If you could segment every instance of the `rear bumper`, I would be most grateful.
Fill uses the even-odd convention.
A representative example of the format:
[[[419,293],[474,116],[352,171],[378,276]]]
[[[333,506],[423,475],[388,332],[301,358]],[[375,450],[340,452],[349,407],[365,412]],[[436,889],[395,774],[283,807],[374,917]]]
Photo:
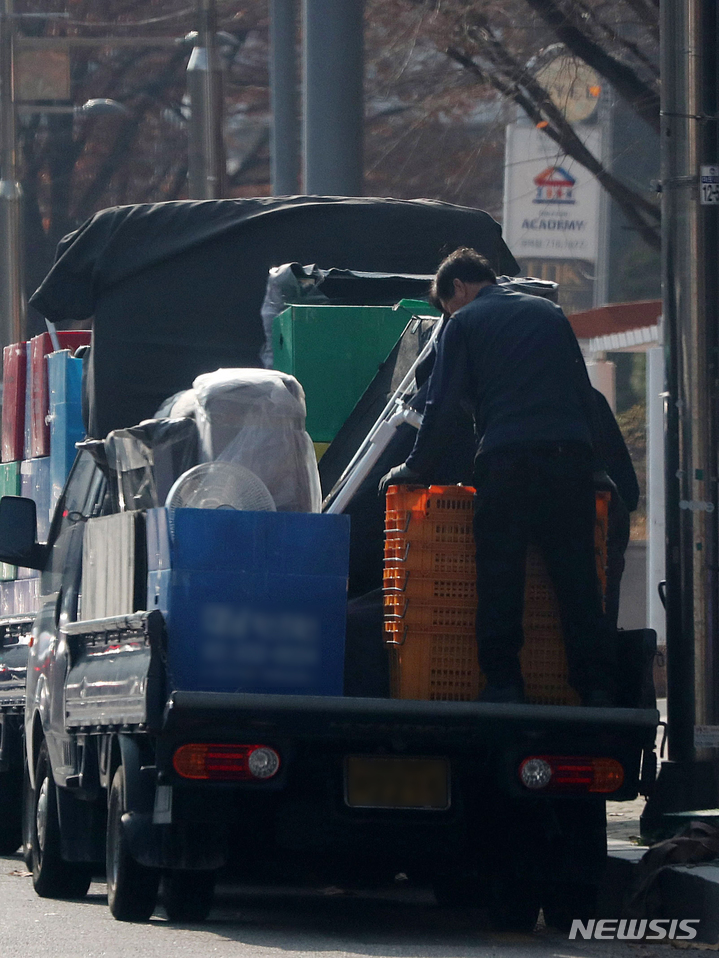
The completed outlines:
[[[524,796],[515,773],[521,759],[531,754],[591,755],[617,758],[625,766],[625,784],[610,798],[621,800],[636,797],[642,751],[653,746],[659,715],[656,710],[594,709],[577,707],[417,701],[377,699],[210,693],[175,691],[167,703],[158,740],[158,766],[167,780],[183,784],[172,771],[172,753],[179,744],[189,741],[245,742],[273,745],[291,762],[322,757],[325,762],[341,763],[342,756],[356,752],[406,755],[411,754],[446,755],[457,766],[477,772],[489,768],[507,792]],[[274,787],[284,787],[281,778]]]

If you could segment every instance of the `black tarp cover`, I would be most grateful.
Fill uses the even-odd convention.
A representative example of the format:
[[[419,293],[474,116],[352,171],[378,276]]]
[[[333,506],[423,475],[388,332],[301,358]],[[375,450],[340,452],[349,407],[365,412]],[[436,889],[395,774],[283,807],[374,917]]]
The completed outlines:
[[[87,374],[88,430],[90,437],[102,438],[112,429],[131,426],[153,415],[165,397],[190,386],[197,375],[223,367],[256,366],[263,341],[261,310],[269,267],[294,261],[355,270],[407,273],[433,273],[444,254],[463,244],[482,251],[499,273],[516,274],[518,267],[502,239],[500,226],[485,212],[427,200],[321,197],[288,197],[207,201],[185,201],[117,207],[99,212],[59,244],[55,264],[30,302],[41,313],[55,322],[93,318],[93,346]]]

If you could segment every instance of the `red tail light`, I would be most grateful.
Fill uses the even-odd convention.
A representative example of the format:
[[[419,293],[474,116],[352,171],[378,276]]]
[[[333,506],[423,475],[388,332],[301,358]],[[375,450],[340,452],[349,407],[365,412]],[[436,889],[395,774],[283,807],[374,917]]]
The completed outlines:
[[[175,752],[173,758],[173,767],[179,776],[193,780],[250,781],[262,781],[274,777],[280,769],[280,756],[274,749],[263,745],[241,745],[191,743],[180,746]]]
[[[530,756],[523,760],[519,767],[519,779],[526,788],[533,791],[572,791],[606,794],[619,790],[624,780],[624,768],[616,759],[569,756]]]

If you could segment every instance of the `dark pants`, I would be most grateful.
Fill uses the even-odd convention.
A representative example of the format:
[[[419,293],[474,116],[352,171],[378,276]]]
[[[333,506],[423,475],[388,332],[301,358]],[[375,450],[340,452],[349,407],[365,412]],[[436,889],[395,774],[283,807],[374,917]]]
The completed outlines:
[[[614,692],[615,643],[603,613],[594,556],[595,497],[590,450],[583,443],[565,443],[508,446],[479,455],[475,467],[476,494],[474,524],[477,558],[477,634],[480,665],[490,684],[521,683],[519,652],[523,643],[523,615],[526,553],[529,540],[536,543],[543,555],[559,601],[571,684],[582,696],[597,687]]]

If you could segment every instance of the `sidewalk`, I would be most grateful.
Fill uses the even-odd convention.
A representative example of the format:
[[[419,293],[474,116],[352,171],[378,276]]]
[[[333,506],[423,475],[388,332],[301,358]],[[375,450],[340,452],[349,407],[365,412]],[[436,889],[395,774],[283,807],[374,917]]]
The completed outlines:
[[[687,866],[675,865],[666,867],[657,878],[661,901],[661,913],[652,917],[687,919],[700,919],[699,931],[696,941],[719,949],[719,860],[713,862]],[[645,803],[642,797],[631,802],[607,803],[607,829],[609,860],[600,898],[599,915],[609,918],[621,917],[623,900],[632,880],[636,866],[648,848],[637,844],[640,833],[639,819]],[[667,703],[663,700],[659,704],[664,717]]]
[[[661,899],[661,913],[652,917],[686,919],[701,919],[696,941],[715,946],[719,951],[719,861],[690,866],[668,865],[657,878]],[[621,839],[608,839],[609,859],[600,899],[599,914],[608,917],[620,917],[622,913],[622,902],[632,880],[635,868],[646,849]]]

